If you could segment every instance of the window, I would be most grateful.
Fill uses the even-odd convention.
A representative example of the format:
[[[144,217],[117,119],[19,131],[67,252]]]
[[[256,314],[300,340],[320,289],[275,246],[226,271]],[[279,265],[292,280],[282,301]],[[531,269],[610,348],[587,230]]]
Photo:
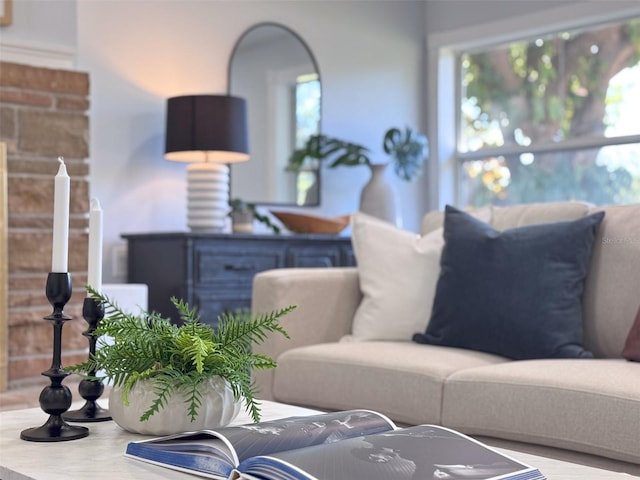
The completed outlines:
[[[458,72],[456,166],[458,203],[463,206],[502,205],[540,201],[579,200],[600,204],[640,202],[640,123],[637,118],[640,107],[640,17],[578,30],[567,31],[478,49],[467,48],[456,55]]]
[[[318,73],[299,75],[296,82],[295,91],[295,132],[293,136],[295,140],[294,149],[302,148],[310,136],[320,133],[320,121],[321,87]],[[318,166],[313,165],[296,173],[295,179],[297,195],[296,204],[300,206],[309,205],[317,205],[319,201]]]
[[[320,129],[320,117],[321,89],[319,77],[317,73],[301,75],[297,78],[295,89],[295,122],[296,126],[295,143],[294,148],[302,148],[310,136],[318,134]]]

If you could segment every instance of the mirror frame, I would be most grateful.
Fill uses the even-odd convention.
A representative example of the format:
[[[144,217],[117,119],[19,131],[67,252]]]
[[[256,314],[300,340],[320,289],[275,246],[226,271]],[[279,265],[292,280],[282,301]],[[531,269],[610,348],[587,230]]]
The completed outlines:
[[[307,43],[296,31],[285,25],[277,22],[267,21],[254,24],[245,30],[236,41],[231,51],[227,64],[227,95],[237,95],[232,92],[231,77],[232,63],[235,55],[242,41],[251,33],[258,28],[267,26],[281,28],[293,36],[303,47],[306,51],[314,68],[317,73],[320,84],[321,93],[319,109],[320,116],[318,128],[318,133],[322,133],[323,101],[323,96],[322,77],[318,63],[312,51]],[[307,207],[317,207],[321,205],[322,195],[322,182],[321,167],[319,167],[316,173],[316,180],[318,191],[318,198],[317,203],[299,206],[297,203],[279,202],[259,201],[251,202],[257,205],[296,207],[300,208]],[[230,192],[230,198],[234,198],[232,190]],[[251,156],[251,145],[249,145],[249,153]],[[230,176],[233,174],[231,167]],[[229,184],[231,188],[231,179]]]

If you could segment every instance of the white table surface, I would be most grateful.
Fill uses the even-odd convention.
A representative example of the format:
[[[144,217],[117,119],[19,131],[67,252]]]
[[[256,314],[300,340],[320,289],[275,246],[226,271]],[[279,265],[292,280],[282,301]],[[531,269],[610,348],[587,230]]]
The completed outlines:
[[[97,480],[106,479],[129,480],[160,480],[164,479],[179,480],[193,480],[198,477],[131,459],[123,456],[127,443],[149,437],[125,432],[112,421],[81,424],[91,429],[88,437],[76,440],[46,443],[25,441],[20,439],[20,432],[25,429],[42,425],[49,418],[40,408],[0,412],[0,480]],[[636,477],[503,449],[497,449],[523,462],[536,467],[550,480],[628,480]],[[317,411],[288,405],[264,401],[262,409],[262,420],[271,420],[290,416],[310,414]],[[251,423],[249,418],[243,410],[233,424]],[[82,403],[72,405],[72,409],[80,407]],[[99,404],[106,405],[105,399]]]

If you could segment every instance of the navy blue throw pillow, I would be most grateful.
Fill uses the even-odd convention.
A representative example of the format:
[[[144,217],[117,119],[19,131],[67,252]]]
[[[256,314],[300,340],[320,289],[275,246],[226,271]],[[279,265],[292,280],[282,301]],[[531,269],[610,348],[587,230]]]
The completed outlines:
[[[418,333],[413,336],[415,342],[485,351],[513,359],[557,358],[589,358],[594,356],[583,348],[582,294],[592,247],[597,229],[605,214],[601,212],[572,221],[538,224],[500,231],[456,208],[447,205],[445,211],[444,232],[445,244],[441,259],[441,272],[437,285],[431,317],[425,333]]]

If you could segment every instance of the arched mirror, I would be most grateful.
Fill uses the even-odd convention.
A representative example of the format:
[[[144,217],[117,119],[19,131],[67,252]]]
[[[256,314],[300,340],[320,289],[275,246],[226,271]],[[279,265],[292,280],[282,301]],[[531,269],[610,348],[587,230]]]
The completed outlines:
[[[240,198],[245,201],[265,205],[283,205],[316,206],[320,204],[320,171],[317,165],[311,165],[297,172],[289,172],[286,167],[289,157],[295,148],[302,146],[309,136],[320,132],[321,112],[321,87],[319,71],[313,55],[301,37],[287,27],[273,23],[261,23],[250,28],[238,40],[232,52],[228,67],[229,94],[244,98],[247,103],[250,161],[231,165],[231,198]]]

